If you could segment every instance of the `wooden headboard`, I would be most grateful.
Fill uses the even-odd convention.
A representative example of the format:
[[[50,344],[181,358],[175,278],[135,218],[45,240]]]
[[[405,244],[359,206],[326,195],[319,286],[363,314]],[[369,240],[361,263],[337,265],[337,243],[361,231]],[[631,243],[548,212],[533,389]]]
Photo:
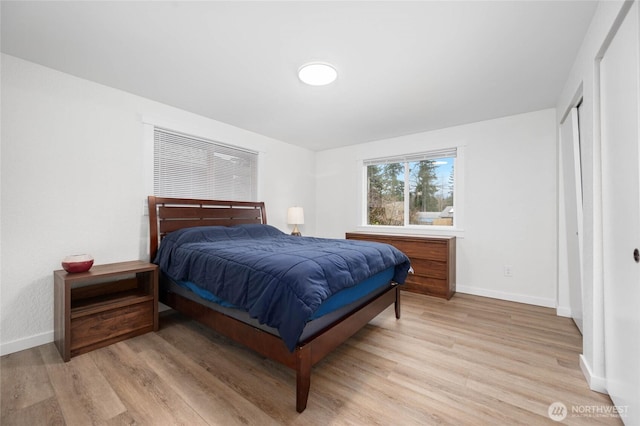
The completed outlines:
[[[150,232],[150,262],[155,258],[160,241],[166,234],[179,229],[198,226],[229,226],[241,224],[266,224],[266,215],[264,202],[230,201],[168,198],[148,196]]]

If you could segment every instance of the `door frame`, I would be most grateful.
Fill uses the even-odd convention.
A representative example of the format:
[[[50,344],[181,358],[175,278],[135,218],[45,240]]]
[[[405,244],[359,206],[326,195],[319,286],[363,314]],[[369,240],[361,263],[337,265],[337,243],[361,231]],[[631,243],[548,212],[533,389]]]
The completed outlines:
[[[565,317],[572,317],[570,293],[570,280],[567,231],[566,227],[567,215],[565,206],[567,194],[564,185],[565,181],[564,174],[567,159],[562,154],[563,148],[562,127],[567,119],[571,119],[572,112],[578,108],[583,102],[583,83],[581,82],[568,106],[564,111],[559,122],[558,131],[558,163],[557,167],[558,185],[557,203],[558,207],[558,235],[557,250],[558,254],[557,277],[557,315]],[[577,214],[578,243],[579,283],[581,289],[582,311],[584,311],[584,302],[582,298],[584,283],[584,224],[583,201],[584,178],[582,160],[584,149],[576,149],[582,141],[577,141],[573,138],[573,157],[572,161],[574,169],[576,191],[575,195]],[[582,334],[582,327],[576,323]],[[577,159],[575,153],[580,153]],[[574,136],[578,129],[574,129]]]

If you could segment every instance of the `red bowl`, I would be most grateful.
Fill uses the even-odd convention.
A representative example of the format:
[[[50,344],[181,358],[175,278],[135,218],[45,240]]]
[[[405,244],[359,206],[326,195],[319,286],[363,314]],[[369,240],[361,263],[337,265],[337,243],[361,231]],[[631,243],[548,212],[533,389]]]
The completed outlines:
[[[95,260],[89,255],[75,255],[71,256],[68,256],[63,259],[61,264],[62,264],[63,269],[69,273],[74,273],[87,272],[92,266]]]

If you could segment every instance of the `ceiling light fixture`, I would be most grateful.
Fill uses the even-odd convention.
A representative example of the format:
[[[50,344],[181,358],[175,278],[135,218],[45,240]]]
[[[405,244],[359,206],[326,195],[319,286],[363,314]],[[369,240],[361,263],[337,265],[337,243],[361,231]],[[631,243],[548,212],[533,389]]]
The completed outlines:
[[[298,75],[301,81],[312,86],[321,86],[331,84],[337,77],[337,71],[333,66],[326,63],[316,62],[303,65],[298,71]]]

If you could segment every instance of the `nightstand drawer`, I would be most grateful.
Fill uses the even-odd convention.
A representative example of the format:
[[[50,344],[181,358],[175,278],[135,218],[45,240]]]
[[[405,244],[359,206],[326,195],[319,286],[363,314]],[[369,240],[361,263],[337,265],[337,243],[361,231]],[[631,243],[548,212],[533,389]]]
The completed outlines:
[[[154,301],[148,301],[137,304],[126,306],[81,317],[76,319],[71,322],[71,351],[119,336],[143,330],[149,331],[153,328],[154,320]]]

